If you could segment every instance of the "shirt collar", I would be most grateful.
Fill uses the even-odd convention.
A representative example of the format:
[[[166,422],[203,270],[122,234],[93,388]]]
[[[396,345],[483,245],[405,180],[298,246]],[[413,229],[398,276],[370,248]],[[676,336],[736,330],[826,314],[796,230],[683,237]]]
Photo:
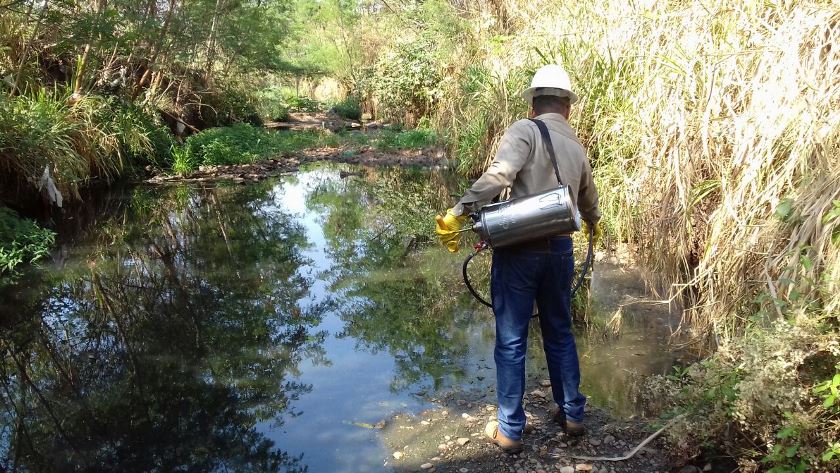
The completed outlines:
[[[561,114],[557,113],[544,113],[534,118],[539,119],[545,119],[558,121],[563,122],[567,122],[566,118]]]

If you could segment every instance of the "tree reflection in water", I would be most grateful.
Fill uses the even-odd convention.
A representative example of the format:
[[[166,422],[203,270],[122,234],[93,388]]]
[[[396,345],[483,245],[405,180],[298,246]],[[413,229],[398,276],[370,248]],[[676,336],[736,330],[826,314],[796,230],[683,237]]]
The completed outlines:
[[[71,256],[62,268],[41,273],[1,296],[18,313],[4,318],[0,335],[1,361],[0,468],[12,471],[176,471],[305,471],[305,464],[281,451],[254,428],[256,423],[270,418],[281,424],[283,415],[294,415],[292,402],[311,387],[290,381],[302,359],[323,359],[323,334],[314,330],[326,311],[325,303],[302,309],[297,302],[307,294],[312,281],[297,270],[305,261],[300,252],[308,244],[303,229],[273,206],[268,184],[244,187],[135,189],[127,205],[102,223],[93,236],[83,240],[83,257]]]
[[[437,388],[445,377],[461,378],[468,348],[465,318],[471,315],[475,305],[461,290],[460,273],[451,256],[432,247],[434,211],[452,204],[441,174],[394,168],[366,171],[362,176],[338,181],[326,181],[308,196],[307,205],[326,214],[323,226],[330,256],[336,263],[334,289],[344,288],[340,315],[346,326],[340,336],[358,339],[358,347],[375,353],[385,351],[395,358],[397,373],[390,386],[394,390],[402,390],[428,377]]]

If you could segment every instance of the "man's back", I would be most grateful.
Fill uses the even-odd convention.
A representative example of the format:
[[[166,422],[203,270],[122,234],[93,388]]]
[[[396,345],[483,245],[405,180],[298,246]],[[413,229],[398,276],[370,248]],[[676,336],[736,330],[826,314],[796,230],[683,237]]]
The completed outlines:
[[[511,124],[503,137],[495,157],[488,169],[473,185],[459,202],[459,206],[467,206],[469,210],[476,210],[490,201],[502,190],[509,187],[511,199],[542,192],[558,185],[551,160],[536,125],[528,119],[523,119]],[[547,125],[556,154],[562,182],[570,187],[572,199],[578,207],[584,220],[597,221],[600,217],[597,206],[597,194],[592,178],[592,172],[585,153],[574,132],[564,117],[557,113],[546,113],[536,117]]]

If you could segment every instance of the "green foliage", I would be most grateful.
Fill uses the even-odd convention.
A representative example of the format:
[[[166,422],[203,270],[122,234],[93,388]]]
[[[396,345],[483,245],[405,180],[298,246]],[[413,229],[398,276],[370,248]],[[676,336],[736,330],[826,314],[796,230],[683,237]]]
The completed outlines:
[[[167,166],[170,158],[171,136],[155,117],[140,107],[116,98],[92,95],[72,101],[68,90],[56,88],[51,94],[42,89],[38,93],[7,98],[0,95],[0,166],[6,170],[0,178],[9,182],[20,182],[32,186],[37,182],[46,167],[50,168],[59,189],[72,195],[78,187],[94,177],[114,179],[125,173],[131,163]]]
[[[362,113],[361,105],[358,97],[351,95],[343,100],[334,104],[331,108],[341,117],[350,120],[360,120]]]
[[[173,171],[183,173],[191,171],[202,165],[222,165],[247,163],[291,153],[312,147],[334,145],[339,141],[336,136],[315,131],[299,132],[274,132],[244,124],[237,124],[229,127],[208,129],[188,138],[182,147],[177,148],[173,153],[174,158]]]
[[[398,131],[384,130],[375,141],[375,146],[379,149],[386,151],[405,149],[419,149],[433,146],[437,141],[437,136],[434,131],[427,129],[414,129],[416,130]]]
[[[314,113],[322,110],[322,104],[316,100],[304,96],[290,95],[285,98],[285,103],[288,110],[294,112],[305,112]]]
[[[650,380],[652,396],[670,403],[674,410],[685,415],[685,421],[668,433],[674,453],[689,455],[704,449],[737,457],[743,467],[754,467],[760,463],[766,469],[777,472],[797,472],[814,469],[831,471],[837,460],[832,452],[837,438],[840,415],[835,395],[840,384],[840,376],[837,372],[840,355],[832,335],[824,333],[817,324],[804,326],[780,320],[768,328],[753,328],[746,338],[724,347],[708,359],[683,369],[675,376]],[[665,387],[653,387],[661,381]]]
[[[257,98],[250,94],[236,88],[229,87],[223,89],[215,90],[202,96],[202,115],[205,127],[217,127],[230,125],[236,123],[247,123],[254,126],[262,126],[263,121],[255,103]]]
[[[50,230],[41,227],[31,220],[19,218],[14,211],[0,205],[0,286],[12,282],[19,274],[17,270],[20,265],[27,263],[32,263],[47,255],[55,240],[55,234]]]
[[[366,86],[378,101],[377,113],[379,117],[412,124],[429,114],[442,93],[440,86],[442,78],[437,51],[429,39],[424,41],[407,41],[396,44],[378,60],[366,80]]]

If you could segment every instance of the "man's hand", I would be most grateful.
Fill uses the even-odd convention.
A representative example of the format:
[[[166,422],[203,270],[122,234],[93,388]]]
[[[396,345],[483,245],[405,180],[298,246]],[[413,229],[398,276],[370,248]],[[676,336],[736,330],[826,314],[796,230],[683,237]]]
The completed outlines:
[[[467,218],[466,216],[456,216],[450,207],[444,216],[436,215],[436,232],[442,244],[444,244],[450,252],[457,252],[459,249],[461,235],[459,232]]]
[[[590,229],[592,229],[592,234],[593,247],[597,245],[601,239],[602,233],[601,226],[597,221],[594,225],[587,221],[584,221],[584,230],[587,235],[590,235]]]

